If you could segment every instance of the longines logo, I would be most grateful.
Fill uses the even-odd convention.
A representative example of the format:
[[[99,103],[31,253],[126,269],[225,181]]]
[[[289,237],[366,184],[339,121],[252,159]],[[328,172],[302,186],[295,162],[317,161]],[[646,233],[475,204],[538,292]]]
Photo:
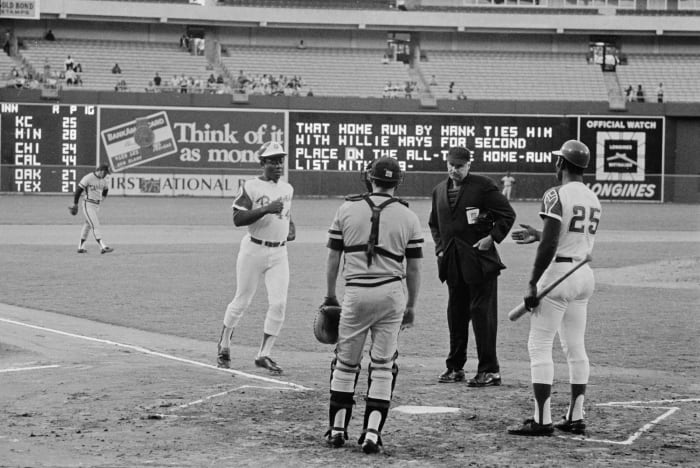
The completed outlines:
[[[596,140],[596,180],[603,181],[645,181],[646,134],[642,132],[615,132],[599,131]]]

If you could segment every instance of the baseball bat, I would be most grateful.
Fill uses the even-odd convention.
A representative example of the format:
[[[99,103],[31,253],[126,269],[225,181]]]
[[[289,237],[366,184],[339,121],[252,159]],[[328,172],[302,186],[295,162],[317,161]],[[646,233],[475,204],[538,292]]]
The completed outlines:
[[[559,278],[538,292],[536,298],[540,300],[581,267],[592,260],[591,255],[587,255],[585,259],[584,259]],[[524,302],[514,308],[509,312],[508,317],[511,321],[515,321],[518,319],[528,311],[525,306]]]

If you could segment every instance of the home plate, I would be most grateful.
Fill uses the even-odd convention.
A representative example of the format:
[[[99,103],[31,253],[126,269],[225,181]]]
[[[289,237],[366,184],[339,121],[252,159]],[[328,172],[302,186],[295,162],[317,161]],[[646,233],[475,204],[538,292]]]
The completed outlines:
[[[414,406],[407,405],[403,406],[394,407],[392,411],[396,411],[408,414],[427,414],[450,413],[455,413],[460,411],[460,408],[452,407],[430,406]]]

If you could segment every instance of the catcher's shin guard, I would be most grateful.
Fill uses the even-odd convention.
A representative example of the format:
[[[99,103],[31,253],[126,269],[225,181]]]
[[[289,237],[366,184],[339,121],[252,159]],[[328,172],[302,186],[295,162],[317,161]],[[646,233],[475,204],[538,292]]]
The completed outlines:
[[[368,375],[368,387],[363,425],[363,431],[358,441],[361,445],[363,443],[367,432],[377,433],[378,445],[382,445],[381,436],[381,432],[387,417],[398,371],[398,365],[393,361],[391,368],[382,366],[387,366],[389,362],[379,362],[373,360],[369,366]]]
[[[330,392],[329,423],[329,428],[326,434],[327,437],[331,436],[333,431],[342,431],[346,441],[348,437],[347,430],[352,413],[352,409],[355,403],[354,394],[361,368],[360,365],[353,366],[343,362],[335,358],[331,364]],[[336,419],[336,415],[341,409],[345,411],[342,427],[337,424]]]

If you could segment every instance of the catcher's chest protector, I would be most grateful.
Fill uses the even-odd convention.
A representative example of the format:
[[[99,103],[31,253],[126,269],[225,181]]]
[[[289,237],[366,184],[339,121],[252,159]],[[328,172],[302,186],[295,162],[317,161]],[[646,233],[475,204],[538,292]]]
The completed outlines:
[[[381,211],[387,206],[392,203],[397,202],[407,205],[404,201],[398,198],[392,197],[376,206],[370,197],[371,194],[366,194],[362,197],[368,204],[372,210],[370,235],[366,249],[367,261],[368,267],[371,266],[373,258],[375,254],[375,249],[379,235],[379,223]]]

